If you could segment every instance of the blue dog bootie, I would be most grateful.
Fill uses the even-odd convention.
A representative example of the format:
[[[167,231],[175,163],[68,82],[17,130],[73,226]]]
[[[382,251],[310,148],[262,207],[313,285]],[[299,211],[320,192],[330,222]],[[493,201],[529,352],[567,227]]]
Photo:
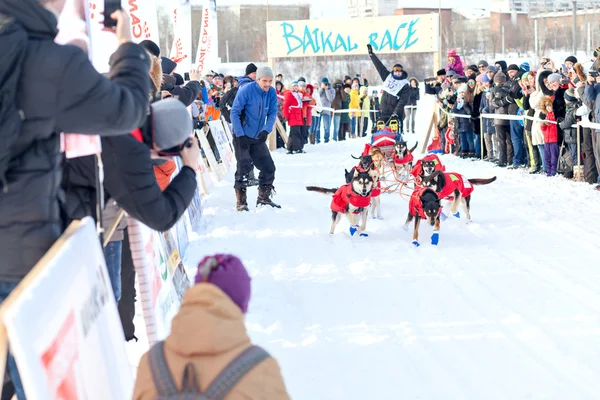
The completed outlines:
[[[440,219],[442,222],[446,220],[448,218],[447,215],[442,212],[440,214]]]
[[[350,226],[349,230],[351,235],[353,236],[356,232],[358,230],[358,226]]]
[[[431,237],[431,244],[434,245],[438,245],[439,239],[439,233],[438,231],[434,231]]]
[[[363,232],[358,235],[361,237],[366,237],[370,236],[366,233]]]
[[[412,243],[415,247],[419,247],[420,245],[420,244],[417,240],[413,240]]]
[[[454,217],[459,218],[460,218],[460,212],[457,211],[455,214],[453,214]]]

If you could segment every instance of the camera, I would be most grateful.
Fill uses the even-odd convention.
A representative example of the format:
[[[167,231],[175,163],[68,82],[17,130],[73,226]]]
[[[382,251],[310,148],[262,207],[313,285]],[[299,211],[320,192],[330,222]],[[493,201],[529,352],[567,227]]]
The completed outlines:
[[[591,71],[589,72],[590,76],[591,76],[595,78],[598,77],[599,74],[598,71]]]

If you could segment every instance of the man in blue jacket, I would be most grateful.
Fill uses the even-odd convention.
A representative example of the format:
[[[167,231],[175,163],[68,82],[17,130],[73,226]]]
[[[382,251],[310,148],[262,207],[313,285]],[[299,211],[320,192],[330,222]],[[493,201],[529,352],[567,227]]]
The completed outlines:
[[[248,184],[248,175],[252,168],[252,163],[260,172],[257,205],[268,205],[278,208],[282,208],[277,204],[273,203],[271,199],[274,189],[275,166],[266,142],[269,134],[273,129],[277,113],[277,99],[276,92],[272,85],[274,75],[270,67],[259,67],[256,74],[256,81],[245,85],[238,91],[230,114],[234,133],[234,146],[237,163],[234,188],[236,192],[237,206],[237,211],[248,211],[246,192]]]

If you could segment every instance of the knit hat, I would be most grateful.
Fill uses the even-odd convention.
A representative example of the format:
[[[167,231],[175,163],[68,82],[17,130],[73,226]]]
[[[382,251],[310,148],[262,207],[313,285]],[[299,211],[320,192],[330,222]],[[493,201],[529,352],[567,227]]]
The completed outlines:
[[[482,74],[481,81],[482,83],[491,82],[491,81],[487,75],[486,74]]]
[[[527,72],[531,71],[530,70],[530,64],[527,62],[522,62],[524,63],[520,64],[519,68]]]
[[[498,72],[494,77],[493,81],[495,82],[493,83],[505,83],[506,81],[506,75],[502,72]]]
[[[457,57],[457,53],[456,49],[448,49],[447,56],[450,57]]]
[[[489,65],[487,61],[485,60],[480,60],[478,63],[479,66],[482,65],[486,67],[486,69]]]
[[[306,79],[304,77],[300,77],[299,79],[298,77],[298,81],[299,83],[302,82],[306,83]]]
[[[478,71],[478,67],[475,65],[470,65],[465,69],[473,71],[474,73]]]
[[[578,61],[576,57],[574,56],[570,56],[565,59],[565,62],[573,62],[571,63],[576,64]]]
[[[176,73],[172,73],[176,80],[175,85],[180,86],[178,85],[183,85],[185,83],[184,79],[181,75]]]
[[[455,70],[449,69],[446,74],[447,77],[450,78],[455,76],[458,74],[454,71]]]
[[[519,67],[515,64],[511,64],[507,67],[507,71],[519,71]]]
[[[329,82],[328,78],[324,77],[325,78],[322,78],[321,82],[327,84],[329,84]]]
[[[198,265],[198,272],[195,278],[195,283],[200,284],[207,282],[216,286],[224,292],[240,309],[244,314],[247,312],[251,294],[251,279],[243,264],[240,259],[232,255],[222,254],[218,254],[203,258]]]
[[[458,89],[457,92],[460,93],[466,93],[468,89],[468,86],[467,85],[463,83]]]
[[[446,76],[446,71],[445,69],[441,69],[437,71],[436,76]]]
[[[497,71],[495,67],[495,66],[490,65],[486,68],[486,72],[491,72],[496,73]]]
[[[251,63],[247,65],[245,73],[246,76],[250,75],[252,73],[257,72],[257,66],[253,63]]]
[[[158,45],[154,42],[150,40],[144,40],[138,44],[151,54],[156,57],[160,57],[160,49]]]
[[[290,86],[298,86],[298,81],[292,81],[290,84]]]
[[[161,56],[161,65],[163,73],[167,74],[171,74],[173,71],[177,66],[177,64],[173,61],[168,58],[163,56],[162,58]]]
[[[577,101],[576,97],[575,96],[575,92],[573,88],[571,88],[564,92],[564,99],[569,102],[573,103]]]
[[[261,67],[257,69],[256,78],[257,81],[262,78],[265,77],[274,78],[274,76],[273,72],[270,67],[266,66],[261,66]]]
[[[468,80],[467,77],[462,76],[458,76],[456,80],[456,83],[467,83]]]
[[[174,98],[168,98],[150,104],[151,114],[150,113],[151,121],[153,140],[155,147],[161,150],[171,149],[182,144],[192,135],[193,129],[193,124],[186,106],[180,101]]]
[[[598,47],[594,50],[593,55],[594,57],[598,57],[598,56],[600,53],[600,47]]]
[[[547,79],[548,82],[560,82],[561,78],[561,75],[557,73],[553,73],[549,75]]]
[[[403,66],[401,64],[397,63],[393,65],[393,68],[398,68],[403,69]]]

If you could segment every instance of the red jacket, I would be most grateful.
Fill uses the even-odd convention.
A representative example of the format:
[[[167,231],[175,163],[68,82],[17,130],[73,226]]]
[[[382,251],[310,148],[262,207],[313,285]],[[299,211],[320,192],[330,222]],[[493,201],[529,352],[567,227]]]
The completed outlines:
[[[284,96],[283,106],[282,110],[284,118],[288,121],[288,126],[303,126],[304,124],[302,113],[302,104],[297,98],[293,91],[287,91]],[[300,91],[295,93],[301,96]]]
[[[316,100],[312,96],[314,92],[314,88],[312,84],[307,84],[305,90],[302,94],[303,98],[302,107],[303,118],[306,118],[306,126],[311,126],[312,120],[312,116],[313,108],[312,106],[316,105]],[[303,101],[307,98],[310,98],[310,101]]]
[[[427,219],[427,217],[422,206],[421,197],[426,190],[430,190],[432,189],[422,187],[414,190],[409,201],[409,212],[414,218],[418,215],[423,219]],[[442,208],[440,207],[438,214],[441,213]]]
[[[558,136],[557,125],[553,123],[548,124],[540,123],[544,136],[544,143],[558,143]],[[556,121],[554,112],[551,112],[546,115],[546,121]]]
[[[423,172],[422,167],[422,161],[435,161],[435,171],[439,171],[444,172],[445,168],[439,159],[437,155],[433,154],[429,154],[422,159],[418,160],[411,171],[411,175],[417,180],[417,184],[420,184],[420,176]]]
[[[467,178],[459,174],[455,173],[444,173],[445,181],[445,185],[441,192],[438,193],[439,198],[442,199],[453,196],[454,190],[457,189],[461,193],[462,197],[467,197],[472,193],[474,189],[473,185],[469,182]]]
[[[339,188],[333,196],[330,207],[332,211],[335,211],[341,213],[346,213],[346,208],[350,203],[355,207],[364,208],[370,206],[370,197],[361,196],[355,193],[352,189],[352,184],[345,184]]]
[[[414,158],[411,152],[409,150],[406,155],[401,159],[400,159],[396,153],[394,156],[394,164],[397,165],[403,165],[408,164],[414,160]]]

